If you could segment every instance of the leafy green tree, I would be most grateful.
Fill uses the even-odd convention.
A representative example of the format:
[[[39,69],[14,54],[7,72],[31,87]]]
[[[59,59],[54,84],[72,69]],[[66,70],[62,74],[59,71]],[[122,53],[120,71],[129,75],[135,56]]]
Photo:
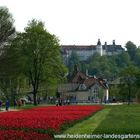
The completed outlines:
[[[136,51],[135,58],[134,59],[135,63],[139,68],[140,66],[140,49],[139,47]]]
[[[0,7],[0,44],[1,48],[5,43],[6,45],[7,41],[14,37],[15,31],[15,29],[13,25],[14,20],[13,20],[12,16],[9,12],[8,8],[4,7]]]
[[[8,8],[4,7],[0,7],[0,89],[2,94],[4,98],[10,99],[13,92],[15,86],[16,80],[15,80],[17,76],[16,64],[16,60],[17,60],[14,54],[14,52],[11,46],[10,45],[12,40],[15,36],[15,29],[14,24],[13,26],[14,21],[11,14],[9,12]]]
[[[71,53],[71,54],[68,61],[68,67],[70,72],[72,72],[74,70],[74,66],[77,65],[79,67],[80,67],[80,63],[79,58],[76,52],[73,50]]]
[[[15,94],[17,94],[16,90],[18,85],[17,80],[20,75],[20,73],[18,69],[18,66],[16,62],[17,62],[17,58],[15,52],[11,46],[9,45],[7,46],[6,46],[3,53],[1,54],[0,59],[0,66],[1,64],[0,71],[0,89],[6,99],[12,99],[12,95]]]
[[[122,52],[122,53],[116,56],[115,59],[116,63],[119,68],[122,68],[127,67],[132,64],[130,56],[128,53],[129,52]]]
[[[130,55],[132,61],[134,61],[135,56],[137,47],[133,42],[129,41],[128,41],[125,46],[129,55]]]
[[[81,72],[85,73],[86,71],[87,69],[88,71],[86,63],[83,61],[81,63],[80,61],[81,71]]]
[[[22,71],[28,78],[31,82],[33,97],[34,101],[34,105],[37,105],[37,94],[40,87],[43,82],[45,82],[48,77],[50,77],[60,79],[64,77],[66,70],[61,60],[60,53],[60,47],[58,41],[58,40],[55,36],[51,34],[44,28],[44,24],[40,21],[34,20],[32,20],[25,29],[25,32],[17,34],[17,37],[14,42],[18,52],[19,56],[19,67],[20,65]]]
[[[125,86],[127,90],[128,88],[128,97],[127,95],[128,99],[128,104],[130,104],[131,98],[132,97],[134,97],[137,89],[136,88],[137,74],[139,71],[140,70],[136,67],[132,65],[133,66],[130,66],[126,68],[124,68],[120,73],[121,78],[122,76],[122,81],[123,89]]]
[[[87,60],[89,72],[91,75],[95,75],[100,76],[104,78],[108,78],[113,76],[114,74],[115,72],[116,74],[117,68],[117,64],[116,66],[115,59],[111,56],[101,56],[97,53],[96,55],[96,53]]]
[[[93,75],[97,75],[99,73],[100,69],[98,69],[100,66],[100,62],[99,64],[100,60],[99,62],[100,57],[101,57],[99,53],[95,53],[95,54],[88,58],[87,63],[87,69],[89,70],[89,74]]]
[[[120,87],[119,89],[118,85],[110,85],[109,91],[109,95],[111,102],[115,96],[115,99],[120,101],[120,100],[124,99],[122,97],[123,94],[119,94],[120,92]]]

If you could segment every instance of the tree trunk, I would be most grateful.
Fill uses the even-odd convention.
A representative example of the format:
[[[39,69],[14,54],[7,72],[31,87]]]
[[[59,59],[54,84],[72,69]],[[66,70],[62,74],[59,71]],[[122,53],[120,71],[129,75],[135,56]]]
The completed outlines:
[[[37,91],[34,85],[33,87],[33,99],[34,105],[37,105],[37,97],[36,94],[37,96]]]
[[[131,85],[129,83],[128,86],[129,84],[128,89],[128,105],[130,105],[131,99]]]

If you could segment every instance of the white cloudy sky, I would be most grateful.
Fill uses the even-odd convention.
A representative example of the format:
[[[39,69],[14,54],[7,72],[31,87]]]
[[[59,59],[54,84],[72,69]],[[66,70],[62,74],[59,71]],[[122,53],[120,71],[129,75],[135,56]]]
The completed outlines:
[[[99,37],[103,45],[106,40],[108,44],[112,43],[112,40],[115,39],[117,44],[122,44],[123,46],[129,40],[133,41],[136,45],[140,46],[140,0],[0,0],[0,6],[7,6],[12,14],[15,21],[15,26],[18,31],[23,31],[27,24],[29,20],[35,18],[44,22],[46,27],[48,31],[57,36],[60,40],[60,44],[88,44],[86,45],[96,44]]]

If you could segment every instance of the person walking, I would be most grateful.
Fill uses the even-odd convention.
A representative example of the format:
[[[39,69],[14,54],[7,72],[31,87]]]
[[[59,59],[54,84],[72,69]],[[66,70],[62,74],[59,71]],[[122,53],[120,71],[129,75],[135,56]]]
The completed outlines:
[[[2,105],[2,101],[0,99],[0,110],[1,112]]]
[[[6,100],[6,105],[5,103],[6,109],[6,111],[8,111],[10,106],[10,104],[9,100]]]
[[[17,105],[17,102],[15,98],[14,103],[14,109]]]

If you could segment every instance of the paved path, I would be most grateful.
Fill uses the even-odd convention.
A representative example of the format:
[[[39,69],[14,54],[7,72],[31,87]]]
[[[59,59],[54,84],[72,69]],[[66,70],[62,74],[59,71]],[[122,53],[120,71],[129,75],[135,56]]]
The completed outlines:
[[[9,111],[20,111],[20,109],[16,109],[10,108]],[[6,108],[2,108],[0,111],[0,113],[4,112],[8,112],[4,109]]]

